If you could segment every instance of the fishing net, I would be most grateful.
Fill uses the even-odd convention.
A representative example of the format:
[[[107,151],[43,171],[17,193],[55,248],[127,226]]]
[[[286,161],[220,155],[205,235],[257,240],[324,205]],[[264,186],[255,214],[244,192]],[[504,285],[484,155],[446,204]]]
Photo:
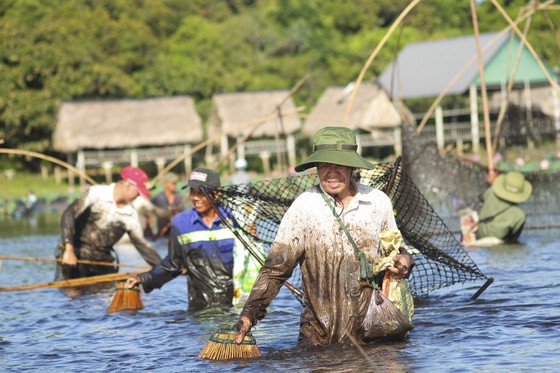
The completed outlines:
[[[467,207],[477,210],[481,207],[480,196],[488,186],[486,179],[489,170],[476,160],[459,158],[451,153],[441,156],[432,137],[417,134],[414,126],[403,125],[401,130],[403,146],[402,165],[408,175],[426,198],[439,216],[443,219],[452,232],[460,232],[460,211]],[[533,192],[530,198],[522,205],[528,217],[524,229],[548,228],[559,227],[558,212],[560,208],[560,191],[557,186],[560,178],[560,170],[519,170],[533,186]],[[503,162],[495,164],[497,172],[507,172],[512,170]]]
[[[415,297],[424,296],[437,289],[464,282],[488,279],[478,268],[455,237],[404,171],[398,159],[396,163],[377,164],[374,169],[360,172],[360,182],[385,192],[392,200],[396,214],[396,222],[403,236],[407,250],[413,255],[416,265],[409,279],[410,288]],[[256,252],[267,252],[276,235],[280,221],[291,204],[302,192],[318,184],[319,180],[317,174],[303,174],[295,176],[275,179],[244,185],[223,186],[218,192],[219,198],[212,198],[213,205],[220,205],[232,211],[234,216],[241,226],[242,233],[239,237],[247,248]],[[301,276],[296,273],[289,281],[294,287],[301,289]]]

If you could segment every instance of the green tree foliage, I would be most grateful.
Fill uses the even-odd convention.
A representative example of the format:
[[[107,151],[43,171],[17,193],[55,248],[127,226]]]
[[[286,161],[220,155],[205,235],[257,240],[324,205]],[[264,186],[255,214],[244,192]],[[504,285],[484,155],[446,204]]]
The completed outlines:
[[[343,85],[356,79],[367,59],[411,0],[77,0],[63,1],[41,0],[4,0],[0,5],[0,117],[0,139],[4,139],[4,146],[50,153],[52,136],[60,101],[179,95],[193,95],[203,118],[210,111],[212,94],[240,91],[288,89],[307,74],[311,77],[295,96],[296,102],[311,108],[326,87],[334,84]],[[366,74],[365,79],[375,79],[405,44],[415,41],[473,34],[469,0],[424,0],[419,3],[390,38]],[[558,23],[558,12],[540,12],[533,17],[529,40],[537,51],[553,65],[560,60]],[[481,32],[502,30],[507,24],[491,2],[485,0],[476,8]],[[513,20],[525,9],[528,0],[513,0],[503,3]]]

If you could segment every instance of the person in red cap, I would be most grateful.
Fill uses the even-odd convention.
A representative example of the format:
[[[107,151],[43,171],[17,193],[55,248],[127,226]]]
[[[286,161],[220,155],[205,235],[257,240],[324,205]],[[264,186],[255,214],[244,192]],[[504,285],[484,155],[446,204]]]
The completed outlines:
[[[91,265],[77,263],[77,259],[104,262],[115,262],[115,256],[113,246],[127,233],[135,247],[146,262],[153,266],[160,262],[161,258],[157,251],[148,244],[144,237],[137,213],[130,203],[140,195],[148,199],[150,194],[146,186],[148,177],[144,171],[137,167],[127,166],[122,169],[120,181],[107,185],[98,185],[90,187],[83,195],[68,206],[62,214],[61,223],[61,243],[59,247],[58,257],[62,258],[62,262],[57,265],[55,280],[93,276],[117,272],[119,268],[111,266]]]

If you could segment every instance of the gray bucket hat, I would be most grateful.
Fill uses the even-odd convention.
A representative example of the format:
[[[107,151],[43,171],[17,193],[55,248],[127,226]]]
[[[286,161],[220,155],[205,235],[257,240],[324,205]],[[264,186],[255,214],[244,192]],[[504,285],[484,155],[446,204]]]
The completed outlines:
[[[316,163],[321,162],[334,164],[362,169],[373,169],[375,166],[357,153],[357,146],[355,134],[351,129],[344,127],[325,127],[316,132],[313,138],[313,153],[303,162],[295,167],[296,172],[300,172],[316,166]]]

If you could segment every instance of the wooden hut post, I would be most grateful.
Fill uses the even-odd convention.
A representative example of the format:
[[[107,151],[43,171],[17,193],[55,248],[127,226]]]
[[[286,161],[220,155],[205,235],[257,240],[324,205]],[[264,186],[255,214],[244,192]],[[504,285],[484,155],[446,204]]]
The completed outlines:
[[[259,153],[259,155],[262,161],[263,167],[263,171],[264,175],[270,175],[271,173],[270,156],[270,152],[266,151],[264,151]]]
[[[159,157],[155,159],[155,163],[158,171],[158,174],[162,172],[163,168],[165,167],[166,159],[161,157]]]
[[[85,155],[83,151],[84,150],[79,150],[77,156],[77,168],[84,173],[85,173]],[[81,173],[79,176],[80,183],[80,187],[83,187],[85,184],[85,180]]]
[[[556,141],[560,146],[560,98],[557,93],[555,89],[551,89],[552,93],[552,102],[554,117],[554,123],[556,134]]]
[[[442,107],[438,105],[436,108],[435,113],[435,123],[436,137],[436,141],[437,147],[440,153],[443,153],[445,144],[444,143],[444,133],[443,112]]]
[[[524,94],[525,108],[527,123],[529,126],[531,125],[533,120],[532,115],[532,102],[530,85],[529,81],[525,78],[524,85]],[[526,136],[528,149],[534,149],[534,143],[531,139],[530,136]]]
[[[131,166],[138,167],[138,154],[136,149],[131,149],[130,154],[130,162]]]
[[[470,105],[471,130],[472,144],[472,153],[478,153],[480,149],[479,119],[478,107],[477,94],[477,88],[475,84],[471,84],[469,89]]]
[[[62,182],[62,175],[61,168],[57,166],[55,166],[53,171],[54,171],[55,184],[58,185]]]
[[[293,134],[289,134],[286,138],[286,140],[288,155],[289,168],[291,169],[295,167],[296,165],[296,151],[295,138]]]
[[[402,131],[400,126],[396,126],[398,127],[394,127],[393,132],[394,152],[397,157],[402,155]]]
[[[74,189],[74,172],[69,169],[67,170],[67,174],[68,180],[69,190],[73,191]],[[70,152],[68,155],[67,153],[67,163],[69,164],[73,164],[73,156]]]
[[[186,144],[184,147],[183,153],[185,154],[184,161],[184,166],[186,175],[190,175],[192,168],[192,157],[191,152],[192,148],[190,144]]]
[[[105,173],[105,177],[106,181],[108,184],[112,182],[112,173],[111,171],[113,164],[111,161],[106,161],[102,162],[102,167]]]
[[[226,157],[229,151],[229,146],[227,134],[224,132],[223,132],[220,139],[221,140],[220,145],[220,157]]]

